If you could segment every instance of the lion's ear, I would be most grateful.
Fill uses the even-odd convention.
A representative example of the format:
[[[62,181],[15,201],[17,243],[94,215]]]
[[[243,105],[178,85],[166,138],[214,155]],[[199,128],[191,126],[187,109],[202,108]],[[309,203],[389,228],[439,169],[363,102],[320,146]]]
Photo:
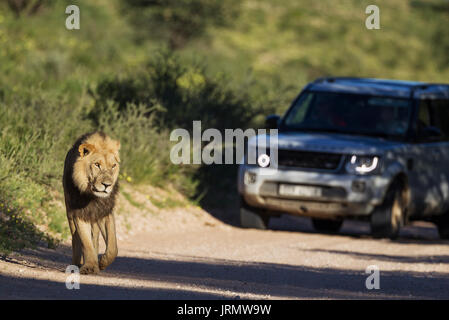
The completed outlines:
[[[120,145],[121,147],[120,141],[117,140],[115,141],[116,145],[116,149],[117,151],[120,150]]]
[[[81,157],[87,156],[89,154],[95,151],[95,147],[93,145],[86,143],[84,143],[79,146],[78,150]]]

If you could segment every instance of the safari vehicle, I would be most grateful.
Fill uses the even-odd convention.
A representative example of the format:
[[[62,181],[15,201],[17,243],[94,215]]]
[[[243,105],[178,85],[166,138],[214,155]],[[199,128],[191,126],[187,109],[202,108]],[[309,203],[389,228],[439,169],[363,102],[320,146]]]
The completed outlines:
[[[294,101],[283,117],[273,115],[266,118],[267,128],[278,128],[276,168],[246,164],[239,165],[238,186],[241,201],[240,210],[242,227],[267,228],[270,217],[288,214],[311,217],[314,228],[321,232],[338,232],[345,219],[365,219],[371,223],[371,232],[376,237],[396,238],[401,227],[413,220],[427,220],[436,223],[441,238],[449,239],[449,85],[391,80],[352,78],[322,78],[308,84]],[[273,161],[269,148],[266,154],[268,161]]]

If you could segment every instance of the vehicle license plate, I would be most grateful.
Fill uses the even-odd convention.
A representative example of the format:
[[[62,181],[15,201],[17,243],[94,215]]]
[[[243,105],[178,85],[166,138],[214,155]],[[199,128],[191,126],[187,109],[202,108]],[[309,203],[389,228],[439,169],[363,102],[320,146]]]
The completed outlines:
[[[282,195],[286,196],[313,197],[318,197],[322,195],[321,190],[321,188],[309,186],[292,185],[284,184],[280,184],[279,189],[279,194]]]

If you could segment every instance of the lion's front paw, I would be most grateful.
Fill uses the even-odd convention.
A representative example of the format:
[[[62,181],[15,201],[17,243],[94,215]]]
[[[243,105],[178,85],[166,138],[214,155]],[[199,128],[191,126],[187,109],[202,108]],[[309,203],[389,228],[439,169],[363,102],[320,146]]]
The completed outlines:
[[[96,274],[100,272],[98,265],[94,264],[84,264],[80,269],[80,273],[83,274]]]

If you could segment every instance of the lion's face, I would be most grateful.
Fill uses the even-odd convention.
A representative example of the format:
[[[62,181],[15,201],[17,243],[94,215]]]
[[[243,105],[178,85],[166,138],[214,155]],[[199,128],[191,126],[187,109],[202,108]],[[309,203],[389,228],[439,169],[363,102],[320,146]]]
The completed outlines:
[[[98,197],[108,197],[116,184],[119,173],[119,153],[120,143],[105,136],[95,134],[87,139],[85,142],[80,145],[78,150],[80,155],[74,165],[73,178],[75,184],[82,193],[91,193]]]
[[[87,175],[92,193],[99,197],[107,197],[110,193],[116,182],[118,175],[119,170],[118,163],[113,154],[107,153],[93,153],[87,169]]]

